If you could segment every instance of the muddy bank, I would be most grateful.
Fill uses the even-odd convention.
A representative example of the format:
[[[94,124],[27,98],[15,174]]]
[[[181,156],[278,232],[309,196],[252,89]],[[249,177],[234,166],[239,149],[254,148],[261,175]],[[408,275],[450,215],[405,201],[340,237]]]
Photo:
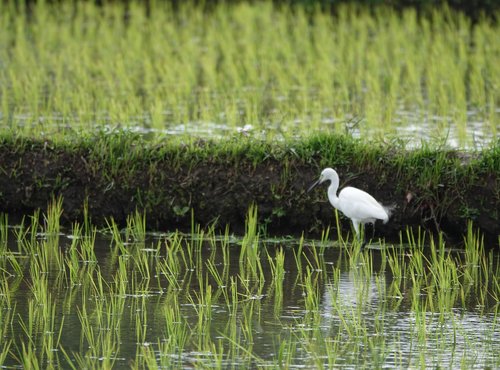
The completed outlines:
[[[442,230],[453,242],[462,240],[468,220],[472,220],[484,235],[489,245],[497,245],[500,232],[500,151],[497,147],[474,155],[451,151],[427,150],[415,151],[399,151],[394,147],[376,146],[370,147],[348,138],[330,137],[315,137],[305,141],[284,144],[199,142],[190,144],[151,143],[132,135],[88,138],[75,143],[56,143],[15,138],[2,138],[0,144],[0,211],[8,214],[11,219],[32,213],[37,208],[44,209],[52,196],[62,195],[64,202],[63,220],[67,223],[83,218],[83,204],[87,201],[92,221],[99,225],[105,225],[105,219],[110,217],[125,225],[126,217],[137,209],[146,212],[148,228],[157,230],[190,229],[192,208],[196,221],[204,225],[230,225],[234,233],[242,232],[246,213],[251,202],[258,205],[261,225],[272,235],[288,234],[318,236],[324,227],[335,224],[333,210],[327,200],[326,185],[306,194],[307,188],[318,176],[322,168],[328,165],[336,168],[341,178],[341,186],[355,186],[368,191],[382,203],[397,205],[389,224],[377,223],[376,235],[398,240],[400,231],[408,227],[419,227],[431,231]],[[344,233],[350,230],[348,219],[341,219]]]

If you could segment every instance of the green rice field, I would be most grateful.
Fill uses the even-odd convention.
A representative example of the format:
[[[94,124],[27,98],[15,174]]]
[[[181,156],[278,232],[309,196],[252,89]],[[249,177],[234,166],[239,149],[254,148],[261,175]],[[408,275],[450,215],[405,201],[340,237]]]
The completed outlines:
[[[341,238],[332,245],[327,230],[321,240],[265,239],[259,231],[256,207],[249,208],[245,235],[237,238],[227,230],[222,235],[194,224],[190,233],[145,233],[147,218],[138,212],[130,215],[125,229],[120,229],[111,218],[106,229],[97,230],[88,218],[65,231],[59,224],[62,201],[58,199],[50,203],[46,214],[36,213],[14,227],[7,227],[7,217],[1,218],[0,299],[0,363],[6,368],[134,368],[336,368],[340,367],[401,368],[496,368],[500,366],[500,337],[498,333],[500,257],[497,252],[485,250],[479,235],[469,227],[464,251],[448,249],[442,239],[434,241],[423,232],[403,234],[400,244],[378,244],[360,252],[357,244]]]
[[[315,132],[332,132],[379,140],[395,139],[409,141],[415,146],[423,141],[463,148],[481,148],[497,141],[499,128],[500,62],[499,26],[488,17],[474,24],[463,14],[442,7],[420,17],[412,8],[399,12],[381,6],[372,11],[357,6],[339,6],[336,17],[318,10],[310,12],[301,7],[277,7],[265,2],[219,5],[208,11],[190,2],[183,3],[174,10],[163,2],[153,3],[150,10],[134,0],[129,5],[110,3],[102,7],[80,1],[51,5],[39,0],[28,12],[15,2],[1,2],[0,7],[0,121],[3,129],[44,137],[70,136],[96,130],[111,131],[124,128],[155,136],[189,136],[217,138],[243,133],[266,139],[295,137]]]

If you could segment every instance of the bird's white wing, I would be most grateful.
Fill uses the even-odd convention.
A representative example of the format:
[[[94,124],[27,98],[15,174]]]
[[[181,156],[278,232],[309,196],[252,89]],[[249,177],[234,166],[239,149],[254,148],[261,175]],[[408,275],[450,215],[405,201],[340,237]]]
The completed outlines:
[[[340,207],[339,208],[346,216],[352,219],[356,219],[362,222],[375,219],[387,220],[389,216],[383,206],[378,202],[369,194],[359,189],[351,187],[345,187],[339,194]]]

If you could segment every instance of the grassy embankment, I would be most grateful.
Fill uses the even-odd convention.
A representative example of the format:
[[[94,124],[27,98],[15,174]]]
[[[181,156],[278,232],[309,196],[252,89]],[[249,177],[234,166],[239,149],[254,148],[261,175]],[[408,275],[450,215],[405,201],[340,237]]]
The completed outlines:
[[[307,194],[306,189],[323,167],[332,166],[339,171],[342,185],[353,185],[367,190],[383,203],[398,205],[390,223],[376,228],[384,235],[395,237],[407,226],[422,226],[434,231],[439,230],[461,239],[468,221],[472,220],[491,241],[498,242],[500,199],[500,146],[467,155],[457,151],[425,148],[417,150],[408,150],[392,145],[362,142],[348,137],[320,136],[277,144],[241,137],[224,142],[198,141],[183,145],[176,141],[156,143],[147,141],[134,134],[105,134],[75,141],[49,142],[34,141],[23,138],[4,137],[0,143],[0,157],[3,175],[0,180],[2,210],[12,214],[24,214],[45,206],[52,197],[60,195],[64,198],[64,218],[68,221],[81,218],[84,204],[88,202],[89,211],[97,224],[103,225],[105,217],[113,216],[117,223],[124,224],[127,216],[137,210],[148,215],[149,227],[164,230],[190,227],[192,208],[198,223],[209,225],[215,222],[223,229],[227,223],[237,231],[243,231],[244,216],[252,203],[258,204],[261,224],[271,233],[287,233],[300,234],[302,230],[319,235],[325,226],[334,223],[332,207],[327,203],[325,189]],[[350,230],[346,221],[344,230]]]

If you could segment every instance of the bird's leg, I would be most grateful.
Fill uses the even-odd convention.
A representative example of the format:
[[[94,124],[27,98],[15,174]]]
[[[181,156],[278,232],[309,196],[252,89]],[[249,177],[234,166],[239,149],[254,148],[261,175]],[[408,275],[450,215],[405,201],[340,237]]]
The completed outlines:
[[[363,251],[367,243],[365,232],[365,228],[363,226],[361,231],[360,238],[360,243],[361,245],[360,250]]]
[[[357,238],[358,236],[359,238],[359,222],[354,220],[352,220],[353,227]]]
[[[361,246],[361,250],[363,249],[366,244],[366,241],[364,240],[364,236],[363,227],[360,232],[360,228],[359,225],[360,225],[359,221],[352,220],[354,230],[357,238]]]

